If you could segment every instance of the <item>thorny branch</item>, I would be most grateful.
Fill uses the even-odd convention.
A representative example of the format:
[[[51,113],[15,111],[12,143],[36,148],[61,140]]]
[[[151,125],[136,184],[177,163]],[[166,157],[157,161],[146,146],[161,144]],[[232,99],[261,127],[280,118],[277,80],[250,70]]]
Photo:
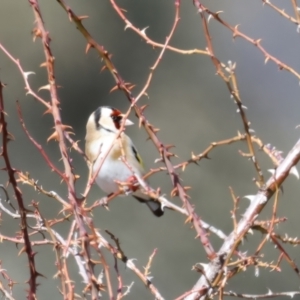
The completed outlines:
[[[177,30],[180,18],[181,0],[174,1],[174,21],[164,43],[156,42],[146,34],[146,28],[140,29],[128,19],[124,10],[120,8],[115,0],[110,0],[112,7],[125,24],[125,29],[130,29],[152,47],[161,49],[150,70],[146,81],[137,96],[133,95],[132,90],[134,85],[125,81],[116,68],[110,53],[94,39],[82,22],[87,16],[77,16],[64,0],[57,0],[87,41],[86,53],[93,47],[104,61],[104,69],[109,70],[116,84],[110,91],[121,90],[130,103],[125,119],[133,109],[139,120],[139,124],[143,127],[158,150],[163,166],[149,171],[143,179],[135,176],[145,192],[159,201],[165,206],[187,216],[187,221],[192,224],[209,260],[209,264],[203,267],[192,267],[201,275],[194,287],[177,298],[189,300],[217,296],[221,299],[225,296],[237,297],[248,299],[299,295],[299,291],[276,293],[270,292],[260,295],[240,294],[225,290],[229,279],[250,266],[265,268],[280,271],[280,265],[283,260],[287,261],[296,274],[300,274],[298,267],[282,244],[299,245],[299,238],[278,235],[275,225],[287,220],[277,216],[279,192],[281,185],[291,172],[298,176],[295,166],[300,159],[300,139],[284,160],[280,151],[255,136],[245,110],[239,90],[235,70],[237,66],[233,63],[224,64],[216,57],[208,24],[210,18],[232,32],[233,38],[240,37],[256,47],[264,54],[265,62],[272,61],[280,68],[288,71],[300,80],[300,74],[294,69],[269,53],[261,44],[261,40],[255,40],[221,18],[219,12],[214,12],[197,0],[193,0],[202,21],[202,29],[208,47],[204,50],[196,49],[185,50],[171,46],[171,40]],[[82,293],[85,297],[90,294],[92,299],[99,299],[106,288],[110,299],[121,299],[130,293],[132,285],[125,287],[118,266],[118,261],[123,262],[145,285],[156,299],[164,299],[160,291],[154,284],[150,276],[151,266],[157,252],[154,250],[143,271],[137,268],[133,259],[128,259],[120,245],[120,241],[112,232],[106,231],[115,244],[111,245],[94,225],[89,215],[98,205],[107,206],[110,201],[123,192],[121,191],[97,201],[89,209],[82,206],[83,201],[87,196],[96,176],[89,178],[83,197],[78,197],[75,192],[76,178],[68,151],[67,142],[86,160],[84,153],[70,135],[70,127],[63,124],[60,113],[60,102],[58,96],[54,65],[54,57],[50,48],[51,38],[45,26],[38,0],[29,0],[35,17],[34,39],[41,39],[45,57],[43,65],[47,69],[48,83],[42,88],[50,91],[51,101],[46,101],[33,90],[28,81],[28,76],[34,72],[25,72],[20,62],[0,42],[0,49],[17,67],[25,83],[25,91],[48,109],[45,111],[53,116],[55,132],[48,138],[57,140],[64,167],[63,171],[59,170],[47,155],[45,149],[35,140],[26,127],[19,105],[18,112],[22,127],[27,137],[35,146],[47,162],[49,169],[54,170],[61,178],[68,188],[67,200],[52,191],[47,191],[32,178],[28,172],[15,170],[10,164],[8,143],[11,138],[7,128],[1,82],[0,86],[0,119],[2,138],[2,156],[5,162],[5,168],[19,208],[13,213],[0,202],[0,211],[21,222],[21,235],[7,236],[0,232],[0,240],[24,245],[21,251],[27,254],[30,273],[28,299],[36,299],[37,277],[42,275],[36,271],[35,253],[31,247],[35,246],[42,247],[49,245],[53,246],[56,256],[57,275],[61,283],[60,291],[65,299],[74,299],[79,296],[75,294],[72,275],[69,271],[69,256],[73,256],[85,287]],[[209,56],[217,73],[227,86],[229,94],[237,106],[245,131],[231,138],[212,143],[202,152],[177,164],[172,164],[171,159],[175,155],[158,137],[157,130],[144,115],[145,106],[139,106],[138,102],[142,96],[146,95],[156,71],[167,51],[183,55],[202,55]],[[249,196],[250,204],[240,220],[236,220],[239,200],[232,187],[230,191],[233,199],[233,230],[228,236],[217,228],[206,223],[197,215],[192,201],[187,193],[189,187],[183,185],[177,173],[180,169],[185,170],[188,165],[200,163],[214,148],[242,141],[247,141],[248,153],[239,152],[242,156],[251,159],[257,175],[256,182],[259,189],[256,195]],[[19,182],[29,185],[37,191],[59,202],[63,207],[64,216],[54,220],[47,220],[43,217],[38,204],[32,201],[31,205],[35,210],[31,213],[25,208]],[[167,170],[173,185],[172,196],[180,196],[183,207],[179,207],[163,197],[145,182],[146,177]],[[238,250],[240,243],[251,229],[260,231],[264,236],[253,255],[247,256]],[[269,157],[276,169],[266,183],[258,160],[255,144]],[[258,255],[269,239],[278,248],[279,256],[276,263],[269,263],[258,259]],[[300,15],[296,0],[291,0],[295,16],[290,15],[269,1],[261,0],[265,5],[279,13],[282,17],[296,24],[299,32]],[[12,292],[15,283],[1,267],[0,274],[9,282],[8,288],[0,281],[0,290],[7,299],[13,299]],[[258,221],[259,214],[275,193],[275,198],[271,219],[266,221]],[[63,223],[75,217],[71,225],[66,239],[58,232],[53,229],[54,225]],[[112,270],[102,248],[107,249],[114,259],[114,268],[118,282],[118,291],[114,290]],[[209,240],[208,232],[213,232],[224,242],[217,252]],[[95,271],[95,267],[99,263],[103,269],[98,277]],[[28,226],[28,219],[36,220],[36,226]],[[118,142],[119,135],[124,131],[122,126],[114,142]],[[92,254],[96,254],[99,262],[92,259]],[[42,234],[43,239],[39,241],[36,234]],[[237,260],[231,261],[232,256],[237,256]],[[123,162],[131,168],[125,158]],[[119,184],[126,186],[127,182]]]
[[[18,186],[15,175],[16,171],[12,166],[10,161],[9,154],[8,143],[11,139],[11,135],[8,131],[5,116],[4,101],[2,92],[4,85],[0,81],[0,120],[2,139],[2,150],[1,155],[4,159],[6,171],[8,176],[8,183],[12,186],[17,202],[20,215],[22,236],[24,240],[24,246],[22,252],[26,253],[28,260],[29,265],[30,277],[28,282],[29,286],[28,295],[27,295],[29,300],[34,300],[36,296],[37,283],[36,281],[37,277],[41,275],[36,269],[35,262],[35,253],[32,248],[29,236],[27,220],[27,210],[25,207],[21,190]]]
[[[54,71],[54,57],[51,50],[50,45],[51,40],[49,34],[45,28],[38,2],[34,0],[29,0],[29,2],[32,7],[34,13],[37,26],[34,31],[35,36],[41,38],[45,57],[46,59],[46,67],[48,75],[48,82],[51,99],[51,106],[50,110],[54,119],[55,129],[55,135],[58,142],[64,167],[64,181],[66,182],[68,189],[68,199],[72,205],[73,211],[80,234],[80,240],[83,251],[83,256],[85,260],[85,265],[89,280],[90,287],[93,299],[98,299],[98,293],[100,289],[100,286],[94,276],[94,265],[91,261],[90,254],[90,248],[88,240],[88,234],[80,210],[80,202],[75,193],[75,177],[65,142],[65,137],[64,135],[65,127],[62,122],[59,109],[59,101],[57,91],[57,86]]]
[[[193,207],[189,201],[184,187],[182,186],[181,181],[172,164],[170,158],[175,155],[168,151],[168,149],[158,138],[156,134],[157,130],[145,117],[143,113],[144,107],[139,107],[136,100],[133,96],[127,83],[122,78],[118,72],[111,59],[109,54],[102,45],[98,44],[92,37],[82,23],[82,17],[78,17],[69,6],[66,5],[64,0],[58,0],[58,1],[68,14],[71,20],[75,23],[77,28],[87,40],[87,51],[91,48],[95,49],[103,60],[106,68],[110,71],[116,83],[119,90],[123,91],[130,103],[139,119],[139,123],[144,127],[147,133],[159,152],[162,160],[165,164],[174,187],[173,195],[178,195],[182,201],[183,205],[187,209],[189,216],[189,221],[192,222],[197,233],[197,237],[200,239],[209,258],[213,258],[215,254],[214,250],[208,239],[205,231],[201,225],[201,219],[196,213]],[[180,1],[175,1],[175,19],[173,29],[174,29],[178,21],[180,6]],[[164,50],[166,46],[162,49]]]

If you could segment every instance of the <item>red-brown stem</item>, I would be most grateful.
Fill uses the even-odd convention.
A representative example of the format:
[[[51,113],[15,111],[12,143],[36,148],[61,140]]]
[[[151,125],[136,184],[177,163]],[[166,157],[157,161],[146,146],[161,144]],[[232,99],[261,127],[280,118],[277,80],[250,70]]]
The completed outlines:
[[[7,129],[7,124],[5,118],[4,101],[2,91],[3,85],[0,81],[0,121],[2,132],[2,152],[1,154],[4,160],[8,177],[9,182],[12,187],[17,201],[19,214],[20,214],[21,226],[22,235],[24,239],[24,251],[27,255],[29,266],[30,277],[28,283],[30,288],[29,288],[27,296],[29,300],[36,300],[36,291],[37,287],[36,278],[40,275],[37,271],[35,265],[35,253],[32,248],[29,236],[28,229],[26,214],[26,208],[25,208],[21,190],[19,188],[16,180],[15,175],[16,170],[12,167],[10,162],[8,146],[9,138],[9,133]]]

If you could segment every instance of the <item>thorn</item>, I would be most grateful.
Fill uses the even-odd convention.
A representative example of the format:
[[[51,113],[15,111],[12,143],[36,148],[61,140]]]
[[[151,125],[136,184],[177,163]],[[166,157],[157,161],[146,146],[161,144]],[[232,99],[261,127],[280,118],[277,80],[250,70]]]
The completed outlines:
[[[36,277],[43,277],[43,278],[47,279],[47,277],[40,273],[36,271],[35,274]]]
[[[111,93],[116,90],[120,88],[118,87],[120,86],[116,85],[108,92]]]
[[[57,141],[59,141],[59,137],[57,131],[53,131],[55,132],[49,136],[47,140],[47,142],[48,142],[53,139]]]
[[[233,38],[235,39],[237,35],[238,29],[239,24],[237,24],[234,28]]]
[[[139,118],[139,127],[140,129],[143,124],[144,124],[144,120],[141,118]],[[150,136],[149,138],[148,136],[147,141],[150,140]]]
[[[8,141],[14,141],[15,140],[14,136],[10,133],[8,131],[7,136]]]
[[[193,216],[188,216],[184,223],[187,224],[187,223],[191,223],[193,218],[191,217]]]
[[[64,212],[72,209],[70,205],[69,207],[65,207],[58,212],[58,216],[60,214],[64,214]]]
[[[224,13],[224,11],[218,11],[215,13],[218,17],[219,14]]]
[[[294,165],[290,170],[290,172],[289,173],[294,175],[298,180],[299,178],[299,174],[296,167]]]
[[[125,25],[124,31],[128,30],[127,29],[127,28],[131,28],[132,26],[133,25],[129,22],[126,22],[126,27]]]
[[[256,39],[258,40],[254,41],[254,43],[256,46],[259,45],[262,40],[263,39]]]
[[[141,114],[142,113],[143,113],[145,109],[150,105],[147,104],[140,107]]]
[[[47,67],[48,63],[46,62],[44,62],[40,64],[40,67]]]
[[[178,188],[176,187],[174,188],[173,188],[170,194],[172,198],[173,197],[178,196]]]
[[[257,197],[255,195],[247,195],[242,198],[246,198],[251,201],[249,202],[251,202]]]
[[[270,57],[268,56],[266,56],[264,63],[267,64],[267,62],[268,62]]]
[[[169,145],[165,145],[165,149],[168,150],[175,147],[175,145],[171,144]]]
[[[177,157],[179,156],[171,152],[166,152],[166,154],[165,154],[168,158],[173,157],[179,158]]]
[[[162,158],[158,158],[154,160],[154,163],[163,162],[163,159]]]
[[[72,126],[68,125],[61,124],[61,125],[62,130],[66,131],[64,130],[69,129],[73,130]]]
[[[184,172],[186,168],[186,167],[188,164],[186,161],[182,166],[182,172]]]
[[[190,190],[192,187],[190,186],[185,186],[183,187],[184,191]]]
[[[194,239],[197,239],[201,237],[201,234],[199,232],[195,237]]]
[[[127,87],[127,89],[131,91],[131,90],[137,85],[133,84],[132,85]]]
[[[191,157],[193,161],[197,161],[199,159],[198,156],[196,156],[192,151],[191,156]]]
[[[28,79],[28,76],[34,74],[34,75],[37,73],[30,71],[29,72],[25,72],[23,73],[25,78]]]
[[[37,37],[42,38],[42,34],[40,29],[36,28],[34,28],[32,32],[33,34],[33,39],[34,43]]]
[[[141,30],[141,34],[145,36],[146,36],[146,30],[150,27],[149,26],[145,27],[145,28]]]
[[[101,68],[100,73],[106,69],[108,69],[106,65],[105,65]]]
[[[81,16],[78,16],[79,21],[81,21],[85,19],[89,18],[89,16],[85,15]]]
[[[50,107],[50,108],[46,110],[43,114],[44,115],[48,114],[52,114],[52,107]]]
[[[88,43],[85,50],[85,54],[87,54],[89,50],[93,47],[92,44]]]
[[[275,174],[275,169],[268,169],[267,171],[273,175]]]
[[[50,90],[50,85],[48,84],[44,86],[43,86],[38,89],[38,91],[45,89],[46,90]]]
[[[26,249],[24,245],[19,252],[18,255],[19,256],[26,251]]]
[[[73,20],[71,11],[69,8],[68,13],[69,21],[72,22]]]

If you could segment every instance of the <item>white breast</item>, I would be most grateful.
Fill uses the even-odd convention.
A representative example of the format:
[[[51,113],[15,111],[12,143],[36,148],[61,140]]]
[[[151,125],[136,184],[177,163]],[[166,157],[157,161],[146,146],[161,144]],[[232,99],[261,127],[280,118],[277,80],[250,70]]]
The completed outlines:
[[[119,186],[115,181],[126,182],[133,174],[129,167],[120,159],[111,158],[110,153],[106,155],[107,151],[111,148],[112,143],[119,143],[113,139],[107,139],[104,141],[95,141],[92,146],[92,151],[99,156],[98,157],[95,162],[93,168],[93,176],[97,172],[96,182],[98,185],[105,193],[109,194],[119,191]],[[114,144],[111,150],[112,152],[115,147],[118,147],[118,144]]]

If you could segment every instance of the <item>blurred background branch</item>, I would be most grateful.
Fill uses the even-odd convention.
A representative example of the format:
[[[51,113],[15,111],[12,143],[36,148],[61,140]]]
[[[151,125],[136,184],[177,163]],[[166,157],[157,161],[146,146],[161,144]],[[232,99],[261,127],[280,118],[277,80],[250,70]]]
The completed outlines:
[[[235,1],[161,1],[117,0],[89,2],[60,0],[55,1],[33,0],[16,4],[8,0],[3,0],[0,15],[0,72],[1,85],[0,96],[2,163],[1,182],[3,191],[0,204],[1,220],[1,270],[0,291],[5,299],[194,299],[234,297],[249,298],[284,298],[299,295],[298,243],[299,213],[299,182],[288,179],[292,174],[298,180],[299,134],[295,129],[299,122],[299,25],[300,15],[297,1]],[[83,146],[87,118],[99,105],[109,105],[136,116],[136,127],[125,130],[132,138],[144,159],[148,173],[138,181],[148,193],[173,210],[166,210],[165,215],[157,221],[145,208],[129,198],[118,197],[121,191],[109,196],[102,193],[89,177]]]

